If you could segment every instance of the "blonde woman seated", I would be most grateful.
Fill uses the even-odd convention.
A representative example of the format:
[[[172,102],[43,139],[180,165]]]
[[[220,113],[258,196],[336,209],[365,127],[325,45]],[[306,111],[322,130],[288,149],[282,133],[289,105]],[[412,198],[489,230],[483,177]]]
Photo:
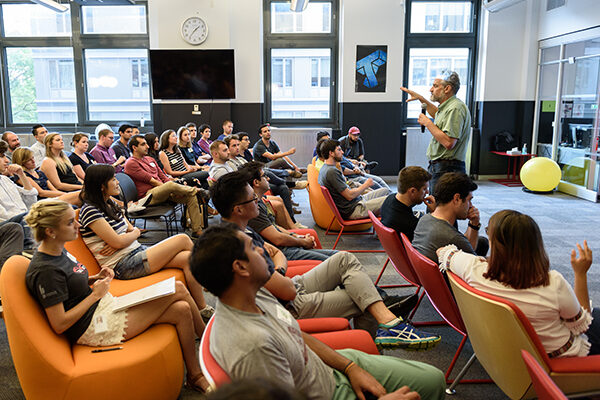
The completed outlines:
[[[64,192],[56,189],[41,170],[35,168],[35,160],[33,152],[27,148],[19,147],[13,152],[13,163],[22,166],[26,178],[29,182],[38,192],[38,200],[46,198],[58,198],[78,207],[81,207],[81,201],[79,197],[79,191],[69,192]],[[23,183],[20,178],[17,183],[23,187]]]
[[[180,151],[183,156],[185,161],[188,165],[193,167],[198,165],[199,170],[203,170],[208,171],[209,167],[207,166],[199,166],[201,160],[199,158],[197,163],[195,154],[192,143],[195,138],[195,129],[193,135],[187,127],[183,126],[178,129],[177,134],[179,139],[178,143],[178,147]],[[206,163],[204,161],[202,164]]]
[[[95,158],[89,153],[87,151],[89,147],[89,140],[87,135],[83,133],[77,133],[73,136],[71,144],[73,148],[73,152],[68,156],[73,166],[73,170],[80,180],[84,180],[86,168],[95,163]]]
[[[137,241],[141,231],[128,221],[121,210],[110,197],[119,195],[119,184],[115,176],[115,167],[105,164],[91,165],[87,170],[83,189],[81,193],[83,204],[79,216],[82,237],[86,245],[94,255],[100,266],[113,270],[117,279],[133,279],[152,274],[164,268],[177,268],[183,270],[191,294],[205,317],[210,317],[213,311],[211,307],[206,304],[203,293],[203,289],[193,277],[189,267],[189,257],[193,244],[190,238],[184,234],[179,234],[168,238],[148,248]]]
[[[73,166],[71,162],[66,156],[64,152],[64,143],[61,135],[57,133],[50,133],[45,137],[46,153],[46,157],[41,164],[40,169],[45,174],[52,185],[58,190],[66,192],[80,190],[82,187],[82,181],[76,175],[73,170]]]
[[[33,231],[37,241],[41,242],[31,261],[26,274],[26,284],[33,296],[44,309],[51,327],[58,334],[64,334],[71,343],[92,346],[111,346],[133,338],[146,330],[151,325],[161,323],[173,324],[176,328],[187,370],[187,382],[194,390],[203,391],[208,387],[208,383],[202,374],[195,349],[195,336],[201,337],[204,329],[204,324],[194,301],[183,284],[177,281],[175,294],[113,313],[114,297],[108,292],[114,273],[110,268],[103,267],[98,275],[88,276],[87,269],[66,253],[64,243],[77,238],[79,227],[74,211],[68,203],[57,199],[46,199],[34,204],[25,219]],[[100,315],[106,323],[106,330],[96,326],[95,322]]]
[[[573,357],[600,354],[600,313],[597,308],[591,309],[587,284],[587,273],[592,263],[592,253],[585,240],[583,249],[578,243],[579,257],[574,249],[571,253],[571,263],[575,279],[575,291],[560,273],[549,268],[549,262],[538,225],[531,217],[512,210],[502,210],[491,216],[487,230],[490,242],[491,252],[489,259],[465,253],[450,245],[437,250],[441,269],[454,272],[474,288],[506,299],[514,303],[526,315],[539,337],[549,357]]]

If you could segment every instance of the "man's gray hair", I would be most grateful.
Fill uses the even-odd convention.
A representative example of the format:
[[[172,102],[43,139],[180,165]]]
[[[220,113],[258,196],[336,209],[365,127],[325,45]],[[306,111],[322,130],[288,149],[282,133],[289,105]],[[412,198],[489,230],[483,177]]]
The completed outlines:
[[[454,94],[455,94],[459,91],[460,87],[460,80],[458,74],[454,71],[444,70],[441,74],[441,78],[445,83],[446,84],[451,86],[453,90]]]

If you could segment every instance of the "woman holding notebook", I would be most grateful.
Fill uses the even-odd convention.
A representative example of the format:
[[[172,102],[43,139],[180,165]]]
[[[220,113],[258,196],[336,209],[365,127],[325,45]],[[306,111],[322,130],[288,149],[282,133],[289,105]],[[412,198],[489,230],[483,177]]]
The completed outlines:
[[[31,261],[26,274],[26,283],[29,290],[44,309],[52,329],[58,334],[65,334],[71,343],[93,346],[110,346],[132,338],[143,332],[150,326],[157,323],[166,323],[174,325],[177,331],[187,370],[187,384],[195,390],[204,391],[209,386],[201,371],[195,348],[195,336],[201,337],[205,326],[195,301],[182,283],[176,282],[176,293],[117,312],[113,312],[114,297],[108,292],[114,273],[110,268],[103,267],[97,275],[89,276],[86,268],[67,255],[63,245],[67,242],[76,239],[80,225],[76,219],[74,210],[68,203],[57,199],[46,199],[34,204],[25,219],[34,233],[35,238],[40,244]]]

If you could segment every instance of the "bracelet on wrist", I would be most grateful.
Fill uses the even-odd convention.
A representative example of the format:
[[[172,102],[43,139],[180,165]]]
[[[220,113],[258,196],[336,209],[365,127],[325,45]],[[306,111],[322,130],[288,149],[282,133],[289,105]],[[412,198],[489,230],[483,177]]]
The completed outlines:
[[[352,367],[353,364],[354,366],[354,362],[353,361],[349,361],[344,368],[342,372],[345,376],[346,375],[348,370]]]
[[[481,223],[477,224],[479,225],[473,225],[470,221],[468,224],[468,228],[469,227],[474,230],[477,231],[479,231],[481,227]]]

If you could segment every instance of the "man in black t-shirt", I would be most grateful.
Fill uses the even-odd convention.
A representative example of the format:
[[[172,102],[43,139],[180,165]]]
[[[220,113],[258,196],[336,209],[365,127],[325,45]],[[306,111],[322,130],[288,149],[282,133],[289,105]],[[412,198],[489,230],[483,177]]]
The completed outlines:
[[[254,160],[264,163],[267,168],[284,170],[288,171],[289,175],[295,178],[300,178],[304,172],[305,174],[307,169],[302,169],[292,162],[288,156],[295,153],[297,149],[293,148],[285,152],[282,152],[276,142],[271,139],[271,130],[269,124],[264,124],[259,127],[259,134],[261,139],[256,142],[253,148],[253,152]]]
[[[432,176],[423,168],[416,166],[409,166],[402,169],[398,176],[398,193],[390,194],[384,202],[381,208],[381,220],[382,224],[395,230],[399,237],[402,232],[412,241],[415,229],[419,219],[424,213],[411,210],[414,206],[425,202],[430,213],[434,211],[436,206],[435,199],[429,193],[429,181]]]

